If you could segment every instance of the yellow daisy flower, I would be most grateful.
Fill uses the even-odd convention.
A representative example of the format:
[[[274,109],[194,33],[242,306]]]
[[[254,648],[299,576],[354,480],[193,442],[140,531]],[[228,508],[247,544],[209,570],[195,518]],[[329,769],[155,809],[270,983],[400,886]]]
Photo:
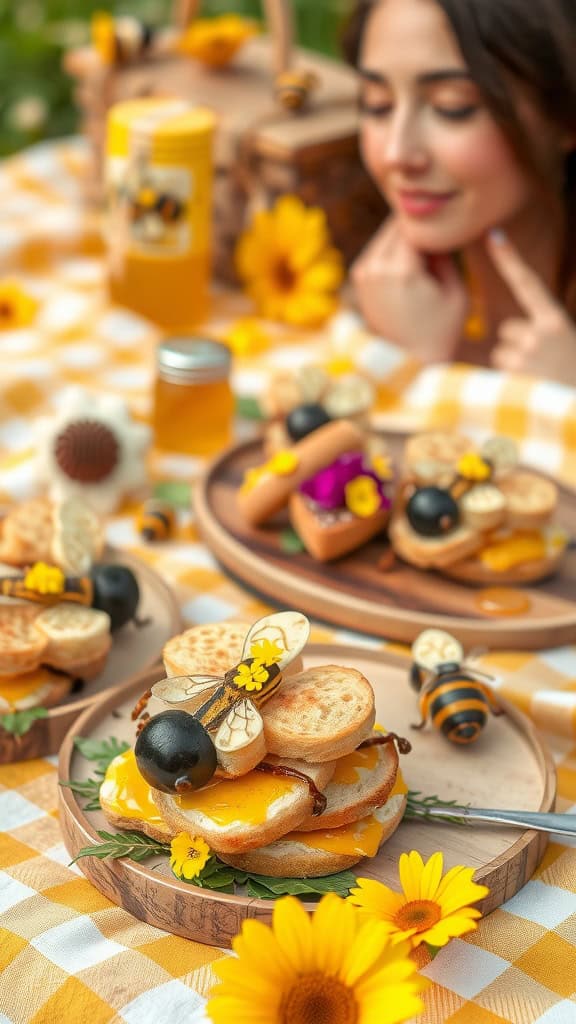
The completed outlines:
[[[337,293],[343,278],[343,265],[341,255],[331,246],[324,212],[318,208],[305,206],[299,198],[293,195],[280,197],[272,209],[257,212],[251,225],[240,238],[235,255],[237,271],[260,315],[272,320],[277,320],[302,327],[318,326],[334,313],[337,305]]]
[[[235,322],[223,339],[235,356],[243,357],[256,355],[267,350],[271,343],[270,337],[255,317],[244,317]]]
[[[250,656],[261,661],[264,665],[269,666],[278,663],[285,651],[276,642],[265,638],[251,645],[250,652]]]
[[[186,881],[196,878],[204,868],[211,856],[210,848],[202,837],[193,837],[185,831],[175,836],[171,843],[170,866],[175,876]]]
[[[24,579],[24,585],[26,589],[37,592],[39,594],[59,594],[63,593],[65,586],[65,576],[61,569],[56,566],[52,566],[42,562],[37,562],[26,573]]]
[[[381,497],[376,484],[372,478],[364,475],[360,475],[348,483],[345,487],[345,503],[347,508],[355,515],[361,518],[367,518],[374,514],[381,506]]]
[[[248,691],[248,692],[261,690],[263,685],[268,681],[269,675],[266,667],[260,659],[255,659],[249,664],[243,663],[239,664],[237,673],[234,677],[234,682],[239,687]]]
[[[457,465],[458,472],[461,477],[469,481],[480,482],[489,479],[492,471],[490,466],[480,455],[475,452],[469,452],[460,458]]]
[[[472,881],[474,869],[461,866],[454,867],[442,878],[443,857],[440,852],[434,853],[425,865],[418,851],[400,855],[399,872],[403,893],[397,893],[381,883],[373,880],[358,878],[358,888],[352,889],[348,899],[364,913],[382,923],[395,942],[409,939],[413,947],[425,942],[436,947],[443,947],[453,937],[461,936],[477,927],[477,920],[482,915],[478,909],[470,906],[488,894],[489,889]]]
[[[271,928],[256,920],[244,921],[241,934],[232,941],[236,956],[218,961],[212,968],[221,981],[211,991],[206,1011],[213,1024],[318,1024],[398,1024],[421,1012],[424,1006],[418,994],[428,983],[417,975],[415,966],[408,957],[408,945],[394,945],[378,922],[363,921],[352,906],[332,893],[323,897],[312,915],[308,915],[298,899],[288,896],[275,901]]]
[[[296,454],[289,450],[283,450],[276,453],[269,461],[266,466],[267,470],[274,475],[284,476],[288,476],[295,472],[299,464],[299,460]]]
[[[38,303],[30,294],[25,291],[17,281],[10,279],[1,279],[0,284],[0,330],[10,330],[25,327],[32,323],[38,310]]]
[[[180,41],[179,48],[185,55],[198,60],[209,67],[217,68],[226,66],[245,43],[260,31],[257,23],[234,14],[230,14],[208,19],[196,19],[185,32]]]

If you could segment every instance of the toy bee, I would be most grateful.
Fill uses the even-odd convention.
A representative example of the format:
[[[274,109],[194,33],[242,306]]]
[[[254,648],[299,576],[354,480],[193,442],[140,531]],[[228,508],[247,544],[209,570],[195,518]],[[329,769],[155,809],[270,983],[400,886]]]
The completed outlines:
[[[470,744],[478,738],[487,721],[489,711],[498,716],[501,712],[490,687],[491,677],[465,665],[463,648],[456,639],[442,630],[430,629],[424,631],[416,640],[412,648],[413,663],[410,674],[411,685],[419,692],[419,708],[423,719],[412,728],[422,729],[430,718],[434,726],[453,743],[461,745]]]
[[[311,92],[320,84],[317,77],[313,72],[288,70],[277,75],[275,82],[275,91],[276,97],[282,107],[289,110],[301,110],[307,105]]]
[[[151,542],[163,541],[172,537],[175,531],[176,523],[175,513],[172,507],[164,502],[151,500],[144,503],[138,515],[137,524],[138,531],[145,540]]]

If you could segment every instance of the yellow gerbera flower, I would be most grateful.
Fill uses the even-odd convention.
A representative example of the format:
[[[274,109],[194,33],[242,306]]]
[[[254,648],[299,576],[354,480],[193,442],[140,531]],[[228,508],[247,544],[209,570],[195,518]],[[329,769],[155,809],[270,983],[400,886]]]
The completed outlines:
[[[352,906],[332,893],[323,897],[312,915],[308,915],[298,899],[288,896],[275,901],[272,928],[254,920],[245,921],[240,935],[233,940],[233,948],[238,957],[221,959],[212,968],[221,981],[212,989],[206,1011],[213,1024],[322,1024],[397,1024],[421,1012],[423,1005],[418,993],[428,984],[416,974],[415,966],[408,957],[408,945],[394,945],[378,922],[364,921]]]
[[[206,65],[214,68],[226,66],[245,43],[260,31],[257,23],[234,14],[230,14],[208,19],[198,19],[193,22],[183,35],[179,44],[181,52],[200,61]]]
[[[255,659],[248,664],[244,663],[239,664],[237,673],[234,677],[234,682],[239,687],[247,690],[248,692],[261,690],[263,685],[268,681],[269,675],[266,667],[260,659]]]
[[[443,857],[440,852],[434,853],[425,865],[418,851],[400,855],[399,872],[403,894],[399,894],[381,883],[373,880],[358,878],[358,888],[352,889],[348,900],[371,917],[382,923],[395,942],[408,938],[414,947],[424,942],[436,947],[443,947],[453,937],[460,936],[476,928],[482,912],[470,906],[488,894],[489,889],[472,881],[474,869],[461,866],[454,867],[442,878]]]
[[[229,346],[234,355],[243,357],[255,355],[267,350],[271,345],[270,337],[255,317],[243,317],[234,323],[224,338],[225,343]]]
[[[381,506],[381,497],[375,482],[371,477],[364,475],[360,475],[345,485],[345,503],[347,508],[355,515],[361,518],[367,518],[374,514]]]
[[[198,876],[210,858],[211,854],[210,848],[202,837],[193,837],[185,832],[181,832],[171,842],[171,849],[170,866],[176,877],[188,881]]]
[[[457,467],[459,475],[465,479],[470,481],[479,482],[487,480],[491,475],[491,467],[480,455],[475,452],[469,452],[460,458]]]
[[[297,196],[289,195],[280,198],[272,209],[257,212],[251,225],[240,238],[235,255],[237,271],[258,311],[264,317],[304,327],[321,325],[335,311],[337,304],[337,292],[343,277],[342,259],[338,251],[331,246],[324,212],[318,208],[307,208]]]
[[[0,282],[0,330],[10,330],[28,326],[35,318],[39,304],[16,280],[4,279]]]
[[[260,660],[265,666],[270,666],[279,662],[284,652],[278,643],[265,638],[251,645],[250,652],[251,657]]]

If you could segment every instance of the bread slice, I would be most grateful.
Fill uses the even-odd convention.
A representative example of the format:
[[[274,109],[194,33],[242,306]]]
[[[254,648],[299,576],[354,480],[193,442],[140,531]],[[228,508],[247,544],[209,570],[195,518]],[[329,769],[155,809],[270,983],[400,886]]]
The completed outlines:
[[[405,516],[401,514],[394,517],[389,527],[389,536],[394,552],[408,563],[424,569],[441,569],[467,558],[481,548],[486,543],[486,535],[465,525],[461,525],[441,537],[425,537],[415,532]]]
[[[240,661],[244,642],[250,624],[239,622],[219,622],[221,623],[197,625],[171,638],[164,646],[162,654],[167,677],[191,675],[204,673],[217,675],[222,674]]]
[[[41,659],[47,664],[67,672],[88,678],[100,671],[104,664],[111,646],[110,617],[104,612],[71,603],[61,603],[42,610],[35,620],[36,628],[46,637],[46,646]]]
[[[40,608],[28,605],[16,604],[12,607],[6,605],[0,606],[0,675],[17,675],[31,671],[39,665],[48,644],[46,636],[35,626]]]
[[[362,546],[384,529],[389,517],[389,508],[382,508],[369,517],[358,517],[347,509],[326,510],[317,505],[304,495],[296,491],[291,497],[289,504],[289,514],[292,525],[308,551],[316,559],[323,562],[334,560]]]
[[[359,744],[371,734],[375,718],[374,696],[372,688],[367,679],[355,669],[332,665],[313,667],[290,678],[261,709],[267,749],[272,753],[282,757],[296,757],[311,763],[331,761],[354,751]]]
[[[69,694],[72,684],[71,678],[42,667],[23,674],[11,676],[0,676],[0,714],[42,706],[47,708],[55,706]]]
[[[298,828],[302,831],[313,831],[330,828],[338,828],[357,821],[373,812],[385,803],[394,786],[398,770],[398,755],[394,742],[360,748],[337,761],[334,775],[324,791],[327,802],[325,810],[320,815],[314,816],[310,815]]]
[[[224,853],[219,855],[222,861],[247,872],[277,877],[312,878],[331,874],[354,867],[365,855],[354,841],[356,836],[361,835],[363,828],[373,827],[375,822],[379,822],[383,829],[378,848],[395,832],[402,820],[406,805],[406,795],[397,793],[366,819],[340,829],[335,829],[325,836],[323,832],[293,832],[264,847],[237,854]],[[343,845],[344,835],[351,853],[342,852],[338,847]],[[342,840],[337,834],[342,832]],[[356,852],[352,852],[356,845]]]
[[[234,780],[216,780],[183,798],[153,790],[153,797],[166,823],[177,832],[183,831],[202,836],[215,852],[239,852],[265,845],[294,829],[311,813],[314,802],[314,793],[307,783],[296,778],[281,777],[256,770]],[[277,766],[284,765],[305,774],[322,793],[334,771],[334,762],[321,765],[306,764],[296,759],[267,756],[266,761]]]
[[[139,831],[160,842],[169,842],[178,831],[170,826],[163,820],[154,798],[154,792],[140,774],[137,767],[133,749],[131,748],[113,759],[106,770],[105,777],[100,788],[99,797],[101,808],[108,822],[119,829]]]

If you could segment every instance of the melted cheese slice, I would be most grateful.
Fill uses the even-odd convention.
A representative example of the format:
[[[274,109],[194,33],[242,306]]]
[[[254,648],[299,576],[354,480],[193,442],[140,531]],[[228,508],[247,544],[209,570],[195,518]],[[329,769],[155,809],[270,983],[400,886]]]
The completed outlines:
[[[338,759],[335,771],[329,785],[352,785],[361,780],[361,770],[370,771],[376,767],[379,758],[378,747],[375,745],[368,747],[358,749],[347,755]]]
[[[246,823],[252,825],[263,824],[267,819],[273,804],[291,794],[300,783],[287,777],[283,778],[262,772],[252,772],[232,780],[216,780],[201,789],[174,798],[182,811],[190,810],[199,811],[221,826],[237,823]]]
[[[49,692],[54,681],[62,679],[46,669],[39,668],[28,673],[17,675],[0,676],[0,713],[11,711],[24,707],[32,707],[36,705],[41,705],[44,698]],[[32,700],[25,699],[31,697],[35,698]]]
[[[539,531],[519,531],[506,538],[489,545],[480,552],[478,557],[484,566],[494,572],[504,572],[522,564],[547,558],[547,547],[544,535]]]
[[[132,748],[114,758],[108,766],[99,794],[101,804],[105,810],[112,814],[130,819],[136,819],[153,825],[161,829],[165,827],[167,836],[170,833],[154,801],[151,788],[139,772]]]

